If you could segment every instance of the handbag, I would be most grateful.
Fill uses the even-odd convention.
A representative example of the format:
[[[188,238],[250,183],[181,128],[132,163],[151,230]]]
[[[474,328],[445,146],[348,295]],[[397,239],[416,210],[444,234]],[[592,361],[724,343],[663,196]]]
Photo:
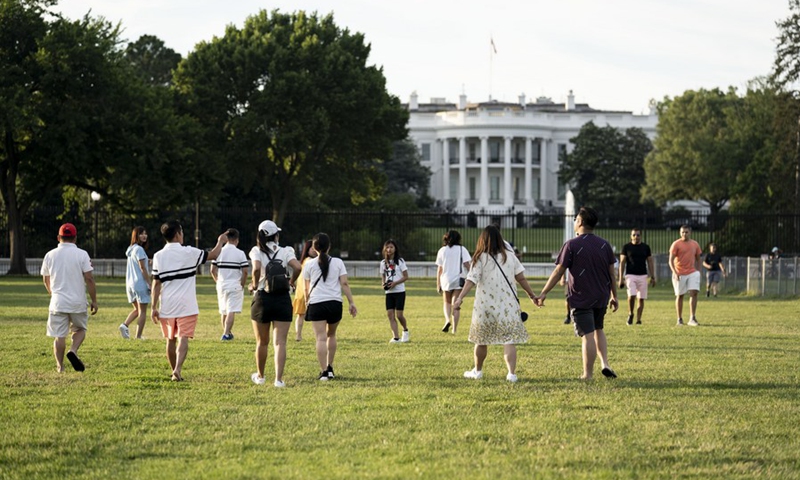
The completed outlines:
[[[490,254],[489,255],[494,261],[498,267],[499,270],[503,276],[512,292],[517,303],[521,306],[519,299],[516,293],[516,289],[512,285],[500,266],[495,257]],[[528,313],[521,310],[520,309],[521,313],[520,317],[522,322],[526,322],[528,318]]]

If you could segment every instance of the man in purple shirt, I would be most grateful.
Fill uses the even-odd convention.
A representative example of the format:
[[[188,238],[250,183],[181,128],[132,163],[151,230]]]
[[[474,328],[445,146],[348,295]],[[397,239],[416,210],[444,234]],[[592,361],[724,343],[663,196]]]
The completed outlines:
[[[609,378],[616,378],[616,374],[610,367],[608,361],[606,337],[603,330],[605,313],[610,300],[612,311],[616,311],[618,307],[614,267],[615,257],[611,244],[592,233],[598,221],[597,213],[590,207],[581,207],[574,220],[576,237],[564,243],[557,258],[556,267],[536,300],[538,306],[544,306],[546,295],[559,281],[565,271],[569,270],[568,292],[567,299],[576,334],[582,338],[583,370],[582,379],[588,380],[592,378],[594,365],[598,352],[602,363],[602,374]]]

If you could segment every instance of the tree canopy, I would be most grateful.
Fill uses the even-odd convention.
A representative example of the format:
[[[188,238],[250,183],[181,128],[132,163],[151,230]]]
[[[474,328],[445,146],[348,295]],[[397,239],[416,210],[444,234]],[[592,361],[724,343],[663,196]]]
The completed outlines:
[[[644,159],[652,149],[652,143],[644,132],[637,128],[630,128],[624,131],[610,126],[598,127],[592,121],[582,127],[577,136],[571,139],[575,149],[562,157],[559,175],[564,182],[569,183],[578,203],[596,206],[600,210],[607,212],[633,211],[642,210],[639,193],[645,179]]]
[[[779,87],[785,87],[794,82],[800,79],[800,0],[789,0],[790,15],[786,19],[776,22],[779,32],[776,49],[776,57],[773,65],[772,80]]]
[[[393,142],[405,138],[407,114],[397,98],[387,93],[382,69],[367,64],[370,49],[362,35],[337,27],[331,14],[323,17],[299,11],[293,14],[262,11],[247,19],[243,27],[229,26],[223,36],[200,44],[179,66],[175,79],[177,87],[207,132],[205,138],[212,142],[217,154],[225,158],[234,173],[231,179],[243,192],[262,191],[268,195],[275,220],[280,222],[301,189],[319,190],[333,185],[355,205],[382,194],[382,178],[374,162],[390,158]]]

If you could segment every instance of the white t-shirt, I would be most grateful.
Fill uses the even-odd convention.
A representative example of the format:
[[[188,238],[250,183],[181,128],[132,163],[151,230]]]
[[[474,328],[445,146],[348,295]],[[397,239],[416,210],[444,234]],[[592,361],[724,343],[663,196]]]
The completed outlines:
[[[153,258],[152,269],[153,278],[159,280],[161,284],[160,306],[159,313],[162,318],[175,318],[200,314],[196,296],[196,275],[197,267],[207,261],[208,252],[189,246],[183,246],[178,243],[172,242],[165,245],[163,249],[156,253]]]
[[[296,259],[294,248],[288,246],[284,247],[280,247],[274,242],[269,242],[266,247],[270,250],[269,256],[256,245],[250,250],[249,257],[253,263],[253,270],[255,273],[256,261],[260,262],[260,276],[258,286],[258,290],[263,290],[268,291],[266,285],[267,280],[266,271],[266,267],[270,260],[270,257],[281,260],[288,273],[292,271],[288,263],[293,259]]]
[[[466,278],[467,271],[462,265],[470,261],[470,256],[468,250],[462,246],[444,246],[437,252],[436,265],[442,267],[443,271],[440,280],[440,284],[443,289],[448,290],[450,285],[456,282],[459,277]]]
[[[384,284],[390,281],[395,281],[402,280],[403,276],[402,272],[406,272],[408,269],[404,260],[400,257],[396,266],[393,261],[390,261],[388,265],[385,259],[380,262],[380,272]],[[386,294],[391,293],[396,293],[405,292],[405,283],[401,283],[388,290],[384,290]]]
[[[49,306],[49,312],[70,313],[85,313],[87,309],[86,288],[83,273],[93,271],[91,261],[87,252],[79,248],[74,243],[59,243],[58,247],[50,251],[45,255],[40,272],[42,276],[50,276],[50,288],[52,293]]]
[[[217,289],[221,291],[233,289],[241,289],[242,279],[242,269],[246,270],[249,266],[249,262],[244,252],[233,245],[229,243],[223,246],[219,255],[212,263],[217,267],[217,281],[216,285]]]
[[[342,294],[340,282],[340,277],[347,274],[344,263],[340,258],[330,257],[328,273],[326,279],[322,279],[322,272],[319,263],[318,258],[307,262],[302,271],[303,279],[309,281],[308,290],[310,291],[309,304],[314,304],[329,301],[337,301],[342,302]]]

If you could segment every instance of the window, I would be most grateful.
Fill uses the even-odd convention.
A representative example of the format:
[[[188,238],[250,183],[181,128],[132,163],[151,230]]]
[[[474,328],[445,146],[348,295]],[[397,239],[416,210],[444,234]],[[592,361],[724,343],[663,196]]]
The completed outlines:
[[[533,178],[530,186],[532,199],[537,200],[541,199],[540,198],[540,178],[536,177],[538,178]]]
[[[557,174],[556,178],[557,184],[557,196],[558,200],[565,200],[566,196],[567,186],[561,179]]]
[[[540,162],[541,146],[541,142],[537,141],[532,144],[532,164],[539,164]]]
[[[500,176],[490,176],[490,201],[498,201],[500,198],[500,180],[501,182]]]
[[[491,163],[498,163],[500,155],[500,142],[496,141],[490,141],[488,147],[489,145],[489,154]]]
[[[516,200],[520,200],[521,198],[522,184],[522,179],[518,176],[513,178],[513,183],[514,199]]]
[[[468,158],[471,162],[476,160],[476,144],[472,142],[468,144]]]
[[[458,181],[458,177],[454,178],[453,176],[450,177],[449,188],[449,199],[457,199],[458,197],[458,187],[459,189]]]
[[[469,199],[472,200],[476,200],[477,198],[476,189],[477,191],[476,184],[476,177],[472,176],[474,177],[469,177]]]
[[[422,144],[421,145],[421,151],[422,161],[426,161],[427,162],[431,161],[431,144],[429,143],[424,143]]]

